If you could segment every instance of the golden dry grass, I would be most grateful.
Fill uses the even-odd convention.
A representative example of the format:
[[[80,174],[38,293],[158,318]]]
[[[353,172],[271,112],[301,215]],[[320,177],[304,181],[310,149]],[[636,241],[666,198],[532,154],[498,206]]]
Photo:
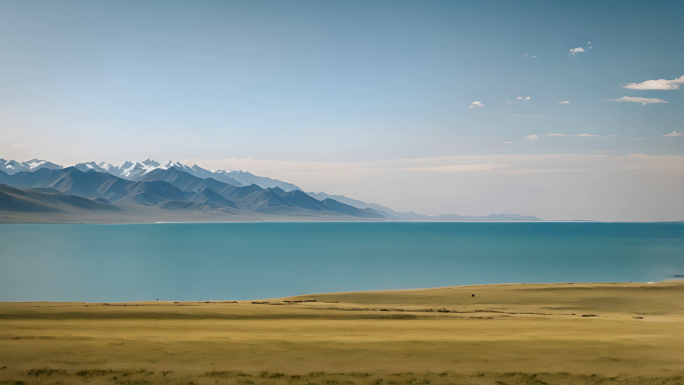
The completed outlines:
[[[682,384],[684,372],[684,280],[655,283],[510,285],[493,285],[396,291],[324,294],[257,301],[197,303],[173,302],[107,304],[59,303],[0,303],[0,384],[25,384],[90,383],[134,384],[345,385],[516,384]]]

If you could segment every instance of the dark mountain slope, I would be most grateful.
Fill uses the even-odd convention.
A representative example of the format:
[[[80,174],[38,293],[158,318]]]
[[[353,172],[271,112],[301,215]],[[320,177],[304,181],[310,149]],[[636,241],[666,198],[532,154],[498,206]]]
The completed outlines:
[[[130,188],[136,183],[125,179],[120,178],[116,178],[105,182],[97,190],[101,198],[103,198],[109,201],[114,202],[126,198],[130,193]]]
[[[32,192],[48,194],[63,194],[90,198],[83,201],[71,201],[71,205],[86,204],[95,204],[125,208],[138,206],[137,210],[148,211],[141,207],[170,210],[223,212],[238,215],[254,215],[247,212],[272,215],[318,217],[326,216],[383,219],[383,216],[370,210],[361,210],[333,200],[320,201],[299,190],[286,191],[279,187],[265,189],[255,184],[239,187],[224,183],[211,178],[202,179],[174,167],[158,168],[136,178],[141,180],[134,181],[118,177],[106,172],[101,172],[91,169],[85,172],[73,167],[58,170],[46,169],[39,169],[34,172],[21,172],[11,175],[6,173],[0,174],[0,182],[20,188],[43,189]],[[34,201],[36,209],[51,210],[38,201]]]
[[[228,186],[218,192],[226,198],[236,202],[255,192],[261,191],[264,189],[257,185],[253,184],[248,186],[236,187]]]
[[[205,204],[211,204],[219,206],[228,207],[237,209],[238,205],[234,202],[223,197],[212,190],[207,188],[197,192],[188,199],[188,202],[195,202]]]
[[[303,192],[299,190],[295,190],[286,192],[278,188],[272,189],[272,191],[279,194],[283,198],[290,202],[297,207],[306,208],[304,209],[319,211],[334,211],[336,210],[331,210],[319,201],[311,197]]]
[[[35,190],[24,190],[5,185],[0,185],[0,210],[6,211],[25,212],[70,212],[76,209],[82,210],[111,212],[116,211],[122,211],[121,207],[95,201],[85,198],[56,192],[46,192]]]
[[[256,191],[237,201],[238,205],[240,208],[252,211],[259,211],[269,207],[289,207],[293,208],[297,207],[276,193],[269,189],[265,190],[260,188]]]
[[[146,181],[142,182],[136,182],[126,187],[127,193],[124,198],[117,200],[111,200],[116,203],[120,203],[137,205],[150,206],[160,202],[169,201],[187,201],[187,196],[185,193],[169,183],[162,181]]]
[[[134,179],[138,181],[152,181],[159,180],[167,182],[173,185],[179,189],[188,192],[195,192],[206,188],[210,188],[215,191],[220,191],[229,185],[212,178],[203,179],[190,174],[175,167],[171,167],[167,169],[157,169]]]
[[[91,171],[84,172],[72,167],[61,170],[64,174],[62,177],[48,186],[67,194],[81,196],[91,198],[96,198],[101,196],[100,190],[105,183],[112,183],[120,179],[110,174],[101,172]]]
[[[0,183],[19,188],[45,187],[49,187],[54,183],[64,176],[63,170],[56,170],[45,168],[30,172],[32,171],[24,171],[9,175],[0,175]]]

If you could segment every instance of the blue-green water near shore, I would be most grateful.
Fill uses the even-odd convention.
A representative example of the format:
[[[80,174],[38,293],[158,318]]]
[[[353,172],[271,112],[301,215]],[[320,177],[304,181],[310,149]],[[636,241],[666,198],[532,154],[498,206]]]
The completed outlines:
[[[321,292],[417,288],[456,285],[516,282],[588,282],[655,281],[673,279],[675,274],[684,274],[684,223],[225,223],[199,224],[80,225],[72,224],[0,224],[0,301],[106,301],[165,300],[219,300],[268,298]]]

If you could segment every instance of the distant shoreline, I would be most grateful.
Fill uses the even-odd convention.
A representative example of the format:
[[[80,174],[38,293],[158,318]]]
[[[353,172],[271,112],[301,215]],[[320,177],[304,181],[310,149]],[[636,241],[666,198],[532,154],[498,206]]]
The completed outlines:
[[[315,220],[308,219],[304,220],[282,220],[278,219],[258,220],[211,221],[141,221],[137,222],[133,221],[68,221],[55,222],[45,221],[21,221],[3,222],[0,217],[0,225],[25,224],[71,224],[75,225],[84,224],[113,225],[166,224],[222,224],[271,223],[434,223],[497,223],[516,224],[514,223],[537,224],[578,223],[629,224],[670,223],[675,224],[680,223],[684,223],[684,220],[646,221],[611,221],[589,220],[550,220],[528,221],[441,221],[419,220],[328,220],[325,219]]]
[[[295,298],[304,298],[320,296],[372,295],[377,294],[386,294],[410,292],[425,292],[438,290],[483,289],[508,288],[545,289],[563,287],[579,288],[584,287],[649,287],[655,285],[669,284],[681,285],[684,289],[684,278],[676,277],[660,281],[646,282],[631,281],[627,282],[538,282],[522,283],[510,282],[430,287],[401,289],[371,290],[311,293],[285,297],[257,298],[236,300],[232,299],[212,299],[180,300],[166,299],[161,301],[147,300],[119,301],[98,301],[94,302],[80,301],[0,301],[0,304],[80,304],[95,305],[110,304],[143,305],[176,303],[185,304],[224,303],[252,303],[256,301],[277,301]]]

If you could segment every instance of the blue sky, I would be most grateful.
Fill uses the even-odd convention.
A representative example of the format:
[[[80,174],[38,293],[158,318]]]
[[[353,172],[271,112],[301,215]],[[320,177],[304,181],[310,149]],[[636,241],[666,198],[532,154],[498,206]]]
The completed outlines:
[[[669,82],[684,76],[684,4],[680,1],[325,1],[169,1],[8,1],[0,3],[0,155],[6,158],[40,157],[67,164],[91,160],[119,163],[127,159],[190,160],[229,167],[233,164],[258,167],[278,161],[333,165],[423,158],[450,159],[467,156],[534,155],[612,156],[624,160],[630,154],[669,156],[671,169],[661,182],[675,200],[682,177],[676,167],[684,151],[683,83]],[[343,186],[321,183],[304,166],[300,174],[274,174],[320,190],[337,188],[356,197],[379,201],[387,194],[381,187],[369,189],[363,176],[347,180]],[[442,175],[423,183],[445,190],[441,182],[457,183],[461,175]],[[428,212],[462,211],[472,206],[415,207]],[[407,210],[418,197],[406,196],[389,203]],[[657,85],[623,86],[661,79]],[[623,188],[644,182],[635,176]],[[649,102],[612,101],[626,97]],[[476,213],[486,212],[486,201]],[[484,106],[469,108],[476,100]],[[263,163],[237,161],[251,158]]]

